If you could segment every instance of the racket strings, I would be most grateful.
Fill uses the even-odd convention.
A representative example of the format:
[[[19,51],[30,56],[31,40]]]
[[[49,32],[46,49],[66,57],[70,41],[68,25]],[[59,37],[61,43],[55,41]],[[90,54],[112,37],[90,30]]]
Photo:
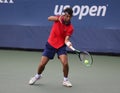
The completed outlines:
[[[92,59],[90,55],[88,53],[84,52],[80,54],[80,59],[84,65],[88,66],[92,65]],[[87,62],[86,63],[86,61],[87,61]]]

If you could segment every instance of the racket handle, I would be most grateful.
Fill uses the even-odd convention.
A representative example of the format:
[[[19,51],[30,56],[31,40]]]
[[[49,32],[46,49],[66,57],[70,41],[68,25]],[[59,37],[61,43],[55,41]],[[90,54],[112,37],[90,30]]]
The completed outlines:
[[[70,49],[74,51],[77,50],[72,46],[70,46]]]

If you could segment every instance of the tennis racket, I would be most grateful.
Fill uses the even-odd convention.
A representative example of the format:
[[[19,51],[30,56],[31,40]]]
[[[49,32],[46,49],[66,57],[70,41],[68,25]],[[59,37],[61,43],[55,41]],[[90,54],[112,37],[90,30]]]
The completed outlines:
[[[78,57],[80,61],[81,61],[84,66],[89,67],[93,64],[93,59],[89,52],[85,51],[80,51],[76,49],[71,46],[70,47],[75,53]]]

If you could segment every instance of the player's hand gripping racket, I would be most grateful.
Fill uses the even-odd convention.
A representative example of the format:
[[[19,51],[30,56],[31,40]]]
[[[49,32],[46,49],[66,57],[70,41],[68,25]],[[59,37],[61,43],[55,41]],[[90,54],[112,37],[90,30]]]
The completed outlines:
[[[71,46],[69,47],[74,51],[76,55],[78,55],[79,58],[83,65],[87,66],[85,67],[90,67],[93,63],[93,59],[91,55],[86,51],[80,51],[76,49]]]

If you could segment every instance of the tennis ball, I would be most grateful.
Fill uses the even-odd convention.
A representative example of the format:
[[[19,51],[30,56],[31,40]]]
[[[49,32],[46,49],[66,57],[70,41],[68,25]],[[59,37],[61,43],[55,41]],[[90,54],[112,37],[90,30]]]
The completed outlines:
[[[87,64],[89,63],[88,60],[85,60],[84,63]]]

